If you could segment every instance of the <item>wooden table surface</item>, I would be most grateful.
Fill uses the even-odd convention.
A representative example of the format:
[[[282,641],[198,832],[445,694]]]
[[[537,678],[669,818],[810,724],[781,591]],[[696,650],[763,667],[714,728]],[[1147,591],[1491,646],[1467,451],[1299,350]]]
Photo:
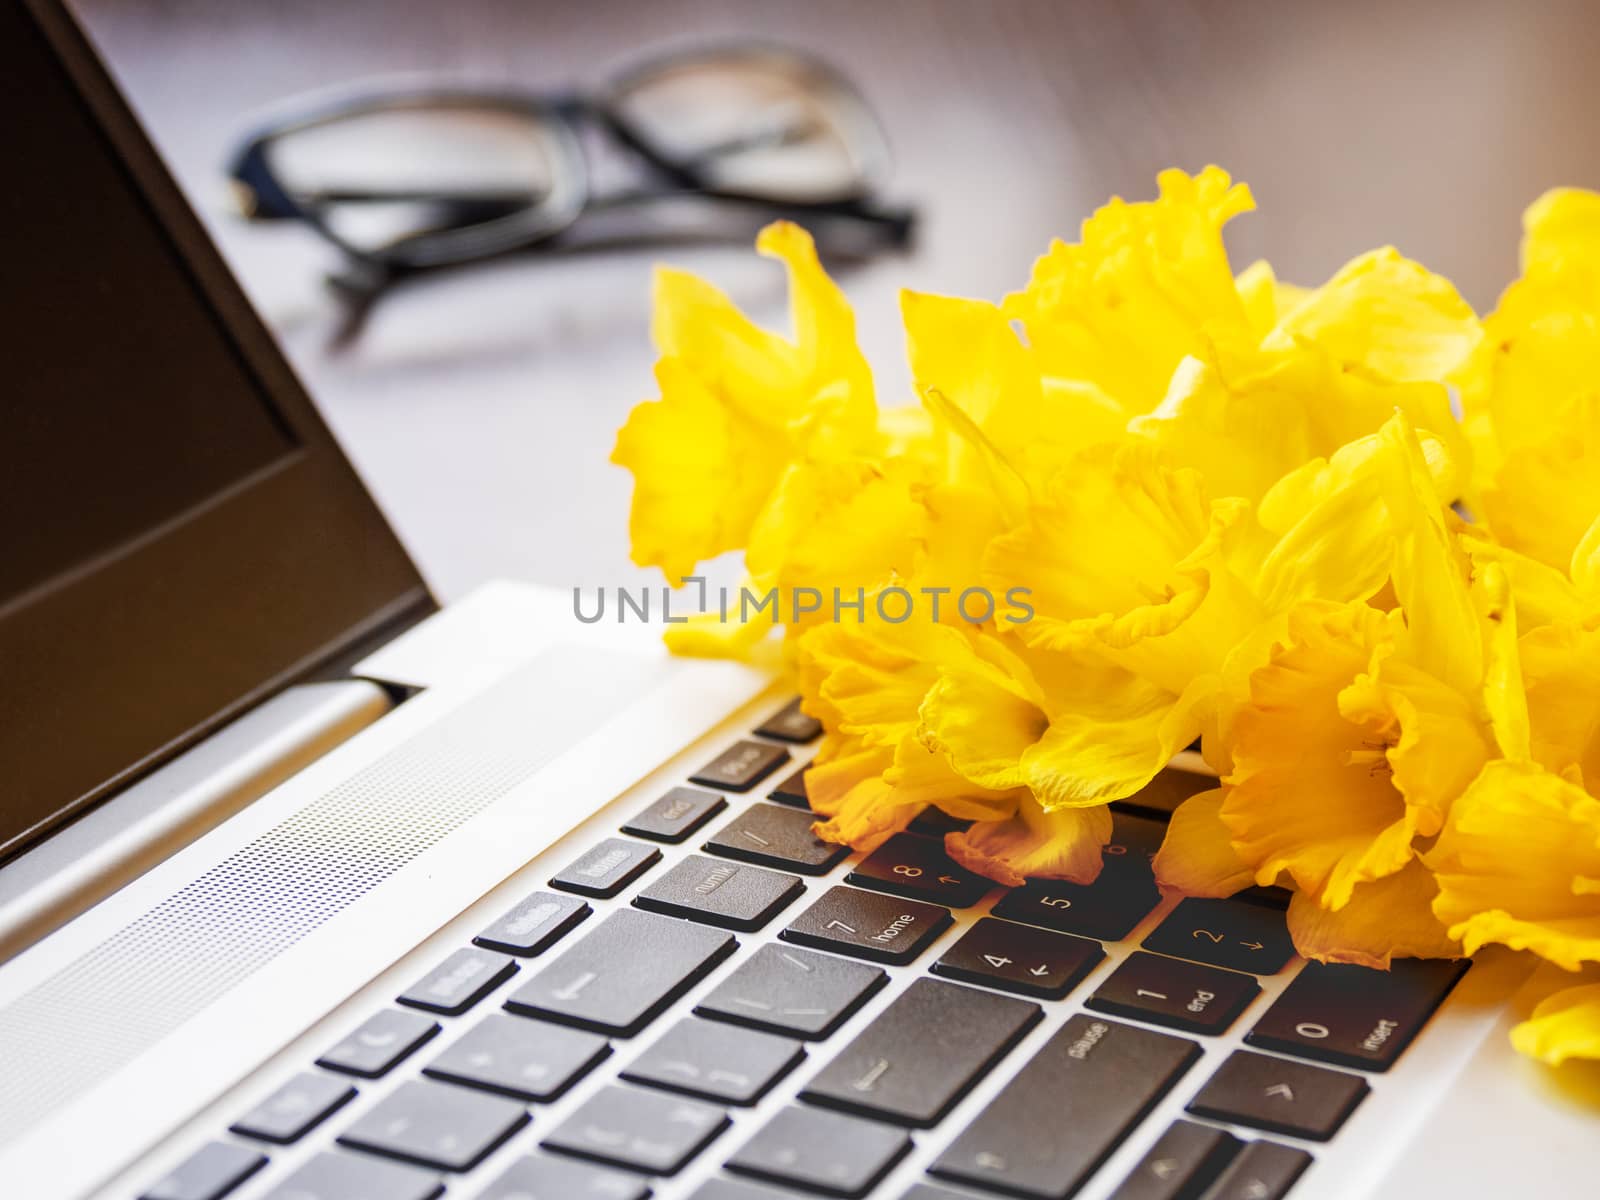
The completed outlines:
[[[505,0],[78,0],[77,9],[235,269],[279,336],[349,453],[443,598],[455,598],[487,577],[512,576],[565,587],[635,582],[624,551],[628,477],[606,463],[614,429],[651,387],[647,329],[650,250],[504,263],[419,284],[389,299],[353,350],[329,351],[337,310],[320,280],[333,257],[302,229],[244,226],[225,207],[221,167],[231,142],[267,106],[306,90],[407,71],[530,89],[578,87],[663,46],[752,34],[822,53],[854,77],[880,113],[896,149],[893,195],[917,204],[923,219],[915,250],[844,273],[886,400],[907,398],[895,296],[899,286],[995,298],[1021,284],[1034,257],[1112,193],[1144,198],[1162,166],[1220,163],[1253,185],[1262,211],[1236,222],[1230,239],[1236,267],[1265,254],[1286,278],[1315,283],[1353,254],[1388,241],[1454,279],[1473,303],[1487,307],[1514,271],[1520,209],[1548,185],[1600,185],[1600,14],[1585,2],[1519,4],[1156,0],[735,3],[712,0],[634,0],[560,4]],[[782,275],[744,249],[695,247],[664,255],[715,278],[765,319],[782,319]]]

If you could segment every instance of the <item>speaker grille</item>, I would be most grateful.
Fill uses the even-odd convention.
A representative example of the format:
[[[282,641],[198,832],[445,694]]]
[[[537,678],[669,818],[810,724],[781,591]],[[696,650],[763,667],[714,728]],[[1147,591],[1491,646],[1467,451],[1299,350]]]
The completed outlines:
[[[616,711],[619,699],[638,697],[661,667],[652,662],[557,646],[447,719],[427,729],[229,856],[71,964],[0,1011],[0,1142],[11,1141],[90,1086],[108,1076],[490,805]]]

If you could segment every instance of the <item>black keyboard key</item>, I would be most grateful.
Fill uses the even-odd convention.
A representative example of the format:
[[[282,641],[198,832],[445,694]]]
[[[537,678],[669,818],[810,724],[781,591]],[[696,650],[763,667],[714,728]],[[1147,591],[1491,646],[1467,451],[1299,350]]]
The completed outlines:
[[[809,797],[805,782],[806,767],[801,767],[790,774],[769,793],[769,798],[777,802],[804,809],[809,809]]]
[[[1388,1070],[1469,967],[1468,960],[1395,959],[1387,972],[1354,965],[1309,963],[1277,999],[1245,1039],[1250,1044],[1332,1064],[1377,1071]]]
[[[630,1081],[702,1097],[721,1103],[744,1106],[752,1105],[806,1056],[800,1042],[753,1030],[730,1027],[690,1017],[671,1027],[620,1073]]]
[[[362,1116],[337,1140],[344,1145],[442,1170],[467,1171],[528,1122],[528,1113],[520,1102],[464,1088],[428,1081],[406,1082]]]
[[[918,978],[822,1069],[801,1092],[806,1100],[924,1129],[938,1122],[1040,1019],[1043,1011],[1035,1004],[936,980]]]
[[[1109,1200],[1196,1200],[1226,1165],[1239,1148],[1238,1140],[1223,1130],[1180,1119],[1170,1126],[1112,1194]]]
[[[630,909],[621,909],[610,914],[585,937],[564,951],[508,997],[508,1009],[621,1037],[632,1036],[731,953],[738,944],[730,934]]]
[[[221,1200],[264,1166],[268,1160],[264,1155],[245,1147],[223,1142],[211,1142],[203,1146],[141,1196],[141,1200]]]
[[[1148,950],[1232,970],[1271,975],[1281,970],[1296,953],[1287,930],[1285,914],[1265,905],[1228,899],[1187,899],[1182,901],[1141,943]]]
[[[1233,894],[1232,899],[1265,905],[1282,911],[1286,910],[1292,897],[1292,892],[1285,888],[1274,886],[1251,886]]]
[[[794,1106],[783,1108],[726,1162],[725,1169],[834,1196],[859,1197],[866,1195],[911,1147],[911,1140],[903,1131],[836,1113]]]
[[[950,912],[942,907],[836,885],[823,895],[778,935],[785,940],[879,962],[901,965],[911,962],[953,922]]]
[[[943,840],[948,833],[964,831],[971,827],[972,821],[950,816],[935,806],[930,805],[917,815],[907,827],[907,832]]]
[[[517,964],[506,956],[476,948],[464,948],[454,952],[443,962],[396,999],[400,1004],[448,1015],[461,1014],[517,971]]]
[[[1159,902],[1161,894],[1152,880],[1125,880],[1103,873],[1096,883],[1088,886],[1050,880],[1032,879],[1005,895],[992,909],[994,916],[1102,941],[1113,941],[1123,939]]]
[[[316,1061],[319,1066],[357,1076],[375,1078],[384,1074],[439,1032],[440,1024],[421,1013],[386,1009],[374,1015]]]
[[[1225,1031],[1261,990],[1254,977],[1137,951],[1124,960],[1086,1002],[1086,1007],[1118,1016],[1134,1018],[1198,1034],[1215,1035]]]
[[[609,1085],[594,1094],[542,1141],[543,1147],[649,1174],[670,1175],[679,1171],[730,1123],[723,1109],[700,1101],[632,1087]]]
[[[714,1178],[705,1182],[689,1196],[688,1200],[806,1200],[805,1196],[787,1189],[779,1189],[773,1186],[729,1178]],[[970,1200],[970,1197],[963,1197],[958,1200]]]
[[[1234,1051],[1188,1105],[1188,1111],[1204,1117],[1317,1141],[1328,1141],[1370,1090],[1364,1080],[1357,1076],[1247,1051]]]
[[[444,1192],[443,1184],[437,1176],[415,1168],[355,1154],[333,1152],[317,1154],[274,1189],[263,1200],[380,1200],[433,1200]]]
[[[427,1076],[483,1089],[520,1099],[546,1102],[555,1099],[607,1057],[611,1050],[605,1039],[595,1034],[497,1012],[473,1026],[422,1069]]]
[[[742,793],[750,790],[790,758],[789,751],[781,746],[744,740],[735,744],[690,777],[690,782],[704,786]]]
[[[1104,941],[1121,940],[1160,903],[1160,895],[1150,863],[1164,836],[1163,824],[1121,812],[1114,812],[1112,840],[1105,847],[1101,873],[1092,884],[1084,885],[1035,878],[1001,898],[992,911],[995,916]]]
[[[974,1200],[972,1193],[964,1191],[958,1192],[936,1184],[919,1182],[901,1195],[898,1200]]]
[[[858,886],[959,908],[969,907],[982,899],[996,886],[994,881],[969,871],[953,862],[945,853],[941,843],[932,839],[909,834],[901,834],[890,838],[847,875],[847,882]]]
[[[549,880],[550,886],[566,891],[599,898],[608,898],[616,895],[662,858],[661,851],[655,847],[612,837],[600,843]]]
[[[693,788],[678,787],[672,789],[649,806],[622,827],[623,832],[656,841],[674,844],[681,843],[728,805],[723,796]]]
[[[587,918],[593,911],[586,902],[575,897],[537,891],[519,903],[473,939],[474,943],[487,949],[525,957],[541,954]]]
[[[796,948],[770,944],[762,946],[696,1005],[696,1014],[810,1040],[827,1038],[888,980],[882,969]]]
[[[1267,1141],[1258,1140],[1246,1144],[1241,1153],[1225,1170],[1212,1189],[1205,1193],[1205,1200],[1282,1200],[1313,1160],[1312,1156],[1303,1150]]]
[[[1025,1197],[1052,1200],[1072,1194],[1200,1056],[1198,1046],[1188,1040],[1083,1014],[1071,1017],[938,1158],[929,1171],[943,1178]]]
[[[281,1086],[230,1127],[232,1132],[274,1143],[287,1144],[294,1142],[355,1096],[357,1091],[342,1080],[307,1072],[296,1076]]]
[[[934,974],[1046,999],[1060,999],[1076,986],[1105,956],[1098,942],[992,918],[983,918],[973,924],[953,947],[949,948],[931,968]]]
[[[648,1200],[652,1192],[645,1180],[612,1169],[549,1154],[540,1153],[519,1160],[493,1182],[479,1195],[478,1200]]]
[[[723,856],[812,875],[824,874],[850,853],[850,847],[823,841],[810,830],[816,818],[809,812],[762,802],[754,804],[733,818],[705,843],[704,850]]]
[[[799,878],[751,865],[742,865],[696,855],[688,855],[634,898],[634,905],[643,909],[741,931],[757,931],[805,891]]]
[[[1167,826],[1164,820],[1158,820],[1113,808],[1112,816],[1112,836],[1103,850],[1103,872],[1127,878],[1154,878],[1153,861],[1165,838]]]
[[[796,698],[768,719],[755,730],[758,735],[797,744],[808,743],[822,734],[822,723],[800,709],[801,700]]]

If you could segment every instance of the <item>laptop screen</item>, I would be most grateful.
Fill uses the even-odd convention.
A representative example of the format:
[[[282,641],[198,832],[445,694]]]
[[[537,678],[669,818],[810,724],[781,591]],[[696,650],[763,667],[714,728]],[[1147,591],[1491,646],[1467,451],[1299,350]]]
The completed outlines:
[[[19,419],[5,423],[5,468],[0,477],[0,609],[105,556],[280,460],[296,448],[297,441],[220,327],[220,320],[167,248],[165,234],[39,42],[33,54],[7,56],[4,110],[15,115],[25,105],[31,119],[6,118],[0,125],[0,161],[48,167],[8,171],[0,196],[0,228],[27,236],[7,236],[4,269],[9,302],[4,311],[5,375]]]
[[[316,656],[397,597],[425,595],[410,567],[289,378],[263,374],[184,249],[104,124],[25,7],[0,5],[0,161],[10,164],[0,195],[0,594],[0,760],[8,764],[0,795],[0,855],[159,757]]]

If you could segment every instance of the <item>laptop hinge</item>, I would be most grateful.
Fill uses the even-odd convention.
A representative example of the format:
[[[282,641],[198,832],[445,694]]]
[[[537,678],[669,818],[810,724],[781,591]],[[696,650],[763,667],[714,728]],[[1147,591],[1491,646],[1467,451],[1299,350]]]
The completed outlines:
[[[4,962],[152,868],[393,709],[397,699],[376,681],[348,679],[297,685],[267,701],[0,868],[0,962]]]

